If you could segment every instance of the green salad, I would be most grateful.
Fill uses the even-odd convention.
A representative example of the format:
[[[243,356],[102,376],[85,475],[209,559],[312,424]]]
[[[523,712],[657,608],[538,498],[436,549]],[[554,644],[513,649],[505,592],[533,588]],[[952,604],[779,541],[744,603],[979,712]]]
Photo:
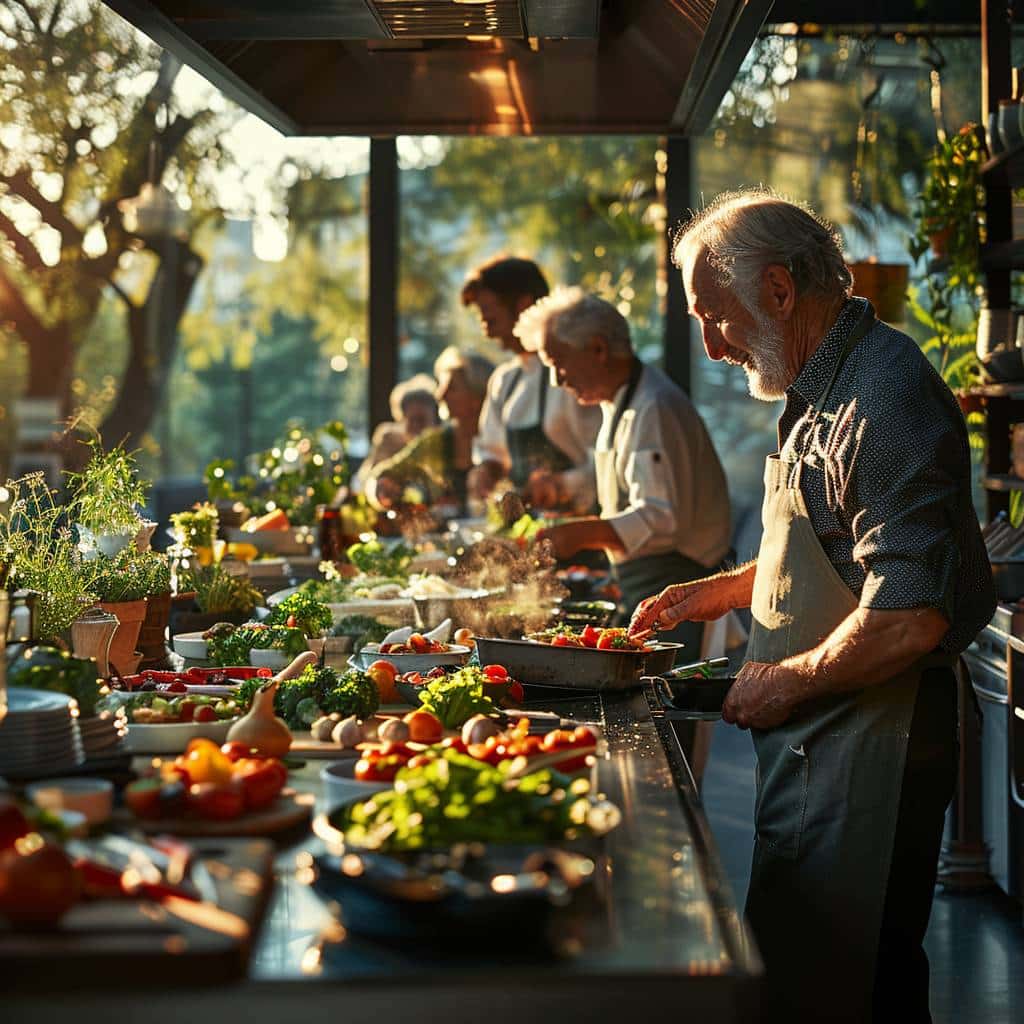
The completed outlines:
[[[478,666],[467,666],[439,678],[422,687],[418,694],[422,707],[431,712],[449,729],[458,729],[469,719],[478,714],[489,715],[499,710],[492,700],[484,692],[485,676]]]
[[[220,624],[207,635],[208,660],[219,666],[239,666],[249,664],[249,652],[253,649],[273,649],[293,658],[307,649],[306,637],[301,628],[279,625],[267,625],[260,623],[248,623],[228,630],[220,627],[228,624]]]
[[[517,761],[503,761],[496,767],[448,749],[441,756],[420,767],[399,769],[393,788],[341,810],[333,821],[353,846],[396,852],[445,847],[462,842],[543,843],[591,835],[591,803],[589,783],[584,779],[571,780],[546,768],[517,778],[511,776]]]

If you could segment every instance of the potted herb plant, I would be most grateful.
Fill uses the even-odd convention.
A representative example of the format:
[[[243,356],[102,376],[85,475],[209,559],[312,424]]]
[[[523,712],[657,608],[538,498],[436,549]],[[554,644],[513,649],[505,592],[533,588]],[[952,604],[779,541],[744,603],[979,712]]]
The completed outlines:
[[[64,643],[72,624],[81,612],[95,601],[93,584],[97,571],[93,563],[85,562],[78,548],[74,534],[67,524],[64,510],[41,472],[6,481],[7,501],[0,508],[0,561],[6,568],[5,586],[36,591],[39,595],[36,606],[38,637],[44,643]]]
[[[214,543],[217,537],[219,522],[219,514],[217,508],[209,502],[195,503],[192,509],[172,514],[171,523],[177,545],[192,552],[200,565],[209,566],[214,560]]]
[[[915,260],[930,252],[938,260],[925,276],[925,293],[911,296],[911,308],[916,320],[931,332],[922,345],[952,389],[963,391],[978,380],[981,368],[975,344],[979,315],[980,248],[982,241],[982,214],[984,201],[980,166],[988,155],[978,126],[969,122],[955,135],[937,144],[928,159],[927,172],[916,212],[916,230],[909,246]]]
[[[235,576],[228,572],[222,564],[184,569],[179,574],[178,585],[179,591],[190,591],[194,594],[192,607],[175,608],[173,615],[173,628],[175,633],[204,631],[218,622],[230,622],[238,625],[248,620],[257,605],[263,603],[263,595],[252,584],[246,576]]]
[[[110,559],[126,549],[143,529],[143,522],[138,509],[145,501],[149,486],[138,478],[134,455],[119,445],[105,452],[99,438],[86,441],[92,451],[83,472],[69,474],[70,508],[79,534],[81,549],[88,560],[101,554]]]
[[[96,560],[99,571],[90,586],[101,608],[117,617],[119,625],[111,643],[109,660],[121,675],[133,674],[142,656],[135,651],[147,608],[146,598],[151,584],[152,568],[145,556],[139,555],[131,548],[112,558],[100,555]]]

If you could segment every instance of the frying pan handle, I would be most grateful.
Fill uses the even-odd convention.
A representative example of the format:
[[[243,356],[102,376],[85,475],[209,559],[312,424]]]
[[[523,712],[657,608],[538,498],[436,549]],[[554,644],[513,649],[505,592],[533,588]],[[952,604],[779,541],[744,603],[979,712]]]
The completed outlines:
[[[700,674],[702,670],[715,670],[727,667],[729,663],[729,659],[725,657],[720,657],[697,662],[676,668],[662,674],[657,678],[670,681],[682,680]]]

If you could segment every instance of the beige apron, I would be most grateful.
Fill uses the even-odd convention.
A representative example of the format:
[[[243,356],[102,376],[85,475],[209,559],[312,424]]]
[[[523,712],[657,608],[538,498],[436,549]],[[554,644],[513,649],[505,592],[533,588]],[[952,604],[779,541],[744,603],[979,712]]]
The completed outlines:
[[[824,1020],[870,1022],[875,965],[909,735],[920,674],[920,665],[882,684],[804,704],[782,726],[766,731],[752,730],[757,757],[756,840],[746,912],[765,961],[769,1018],[793,1022]],[[799,485],[803,451],[789,464],[773,454],[766,462],[762,538],[754,584],[748,661],[774,663],[815,647],[858,607],[858,602],[826,556],[814,532]],[[815,411],[820,414],[844,358],[874,322],[871,308],[853,333]]]

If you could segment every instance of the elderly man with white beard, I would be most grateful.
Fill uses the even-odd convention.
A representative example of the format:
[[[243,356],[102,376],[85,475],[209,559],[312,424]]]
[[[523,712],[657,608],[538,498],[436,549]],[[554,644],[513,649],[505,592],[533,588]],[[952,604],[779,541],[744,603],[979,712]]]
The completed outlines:
[[[716,618],[731,608],[750,607],[753,621],[746,662],[726,699],[722,718],[752,731],[757,757],[756,843],[746,912],[766,963],[769,1020],[929,1022],[927,959],[921,946],[930,912],[945,809],[953,790],[956,760],[956,691],[952,664],[995,610],[991,571],[972,504],[967,431],[956,400],[912,339],[877,320],[868,301],[855,297],[835,232],[809,211],[762,189],[723,196],[680,231],[674,253],[709,357],[744,367],[755,399],[786,399],[778,430],[779,451],[766,460],[762,542],[756,562],[703,580],[671,586],[641,604],[630,625],[632,632]]]

